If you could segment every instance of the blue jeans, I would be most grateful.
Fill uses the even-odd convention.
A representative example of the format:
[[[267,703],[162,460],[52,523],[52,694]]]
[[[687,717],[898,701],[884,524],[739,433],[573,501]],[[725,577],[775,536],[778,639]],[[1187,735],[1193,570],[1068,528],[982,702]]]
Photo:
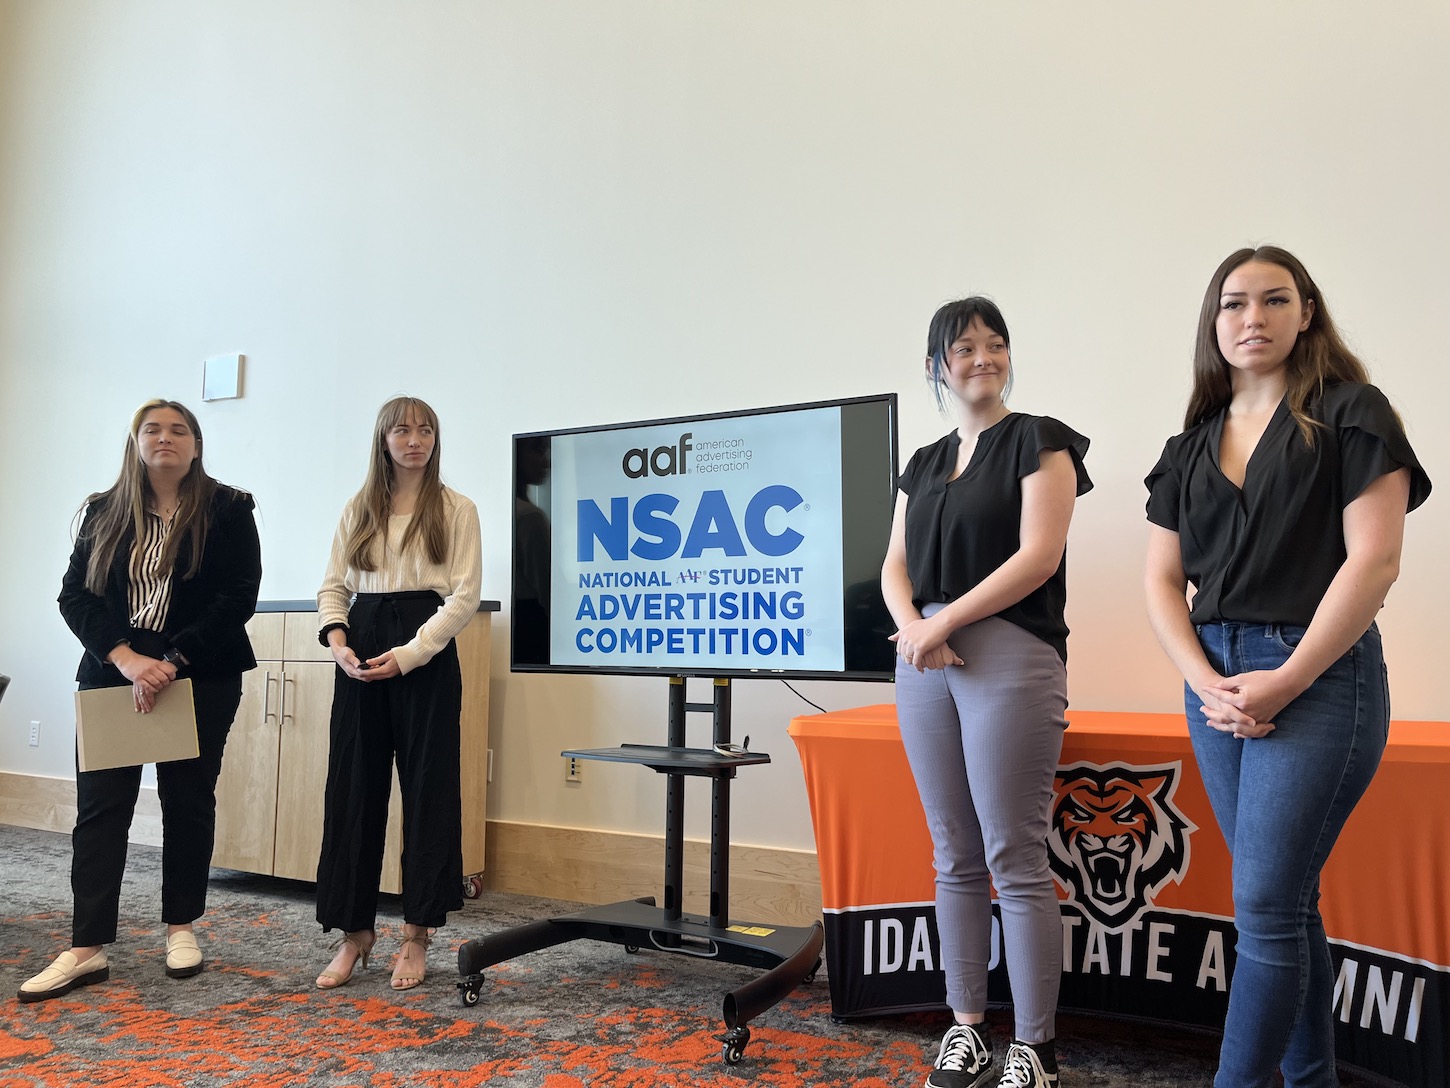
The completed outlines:
[[[1287,1088],[1334,1088],[1333,977],[1328,944],[1318,907],[1320,872],[1349,815],[1371,781],[1386,745],[1389,716],[1388,686],[1379,632],[1373,625],[1357,643],[1275,718],[1276,729],[1263,738],[1241,740],[1206,725],[1196,693],[1185,688],[1186,710],[1194,750],[1212,807],[1232,856],[1237,954],[1215,1088],[1259,1088],[1270,1084],[1274,1070],[1281,1067]],[[1305,633],[1303,627],[1222,623],[1199,626],[1199,640],[1210,662],[1225,676],[1282,666]]]

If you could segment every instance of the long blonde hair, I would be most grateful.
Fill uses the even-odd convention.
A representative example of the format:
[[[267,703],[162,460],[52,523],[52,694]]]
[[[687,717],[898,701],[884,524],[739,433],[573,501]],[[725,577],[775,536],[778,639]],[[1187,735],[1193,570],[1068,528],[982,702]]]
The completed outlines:
[[[1290,273],[1302,304],[1313,304],[1309,325],[1298,337],[1285,363],[1288,405],[1307,446],[1315,446],[1315,430],[1325,425],[1309,416],[1309,405],[1328,385],[1344,382],[1369,384],[1366,366],[1345,344],[1332,319],[1325,300],[1302,263],[1288,251],[1274,245],[1237,250],[1221,263],[1210,281],[1202,302],[1193,363],[1193,386],[1185,416],[1185,431],[1209,418],[1232,401],[1231,370],[1218,345],[1216,325],[1224,282],[1235,269],[1251,261],[1275,265]]]
[[[200,568],[208,529],[211,501],[218,483],[205,472],[202,460],[202,433],[195,415],[179,402],[157,398],[142,404],[133,415],[118,479],[108,490],[89,495],[78,516],[91,504],[100,504],[93,522],[80,530],[91,544],[85,584],[91,592],[102,596],[116,552],[129,531],[135,540],[143,536],[146,511],[154,495],[139,449],[138,436],[146,415],[156,409],[172,409],[182,416],[196,439],[197,455],[178,487],[178,506],[173,524],[164,545],[161,562],[163,570],[172,570],[182,540],[190,541],[190,558],[182,580],[191,579]]]
[[[404,534],[400,548],[405,551],[420,538],[431,561],[436,564],[443,563],[448,553],[449,541],[443,490],[439,470],[441,447],[437,415],[427,403],[418,398],[399,396],[387,401],[378,412],[366,481],[354,500],[356,518],[345,544],[346,561],[350,568],[361,571],[375,571],[380,557],[374,554],[374,540],[381,540],[386,548],[388,519],[391,513],[395,482],[395,469],[387,444],[387,437],[392,428],[414,413],[434,432],[434,448],[426,467],[413,516]]]

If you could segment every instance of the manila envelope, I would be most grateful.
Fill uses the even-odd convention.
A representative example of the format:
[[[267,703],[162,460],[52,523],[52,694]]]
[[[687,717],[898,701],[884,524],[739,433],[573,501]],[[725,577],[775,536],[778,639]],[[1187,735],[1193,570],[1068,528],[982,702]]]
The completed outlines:
[[[199,754],[191,680],[184,679],[172,682],[159,695],[152,710],[144,715],[135,711],[131,685],[76,691],[75,696],[77,719],[77,752],[79,770],[88,771],[196,758]]]

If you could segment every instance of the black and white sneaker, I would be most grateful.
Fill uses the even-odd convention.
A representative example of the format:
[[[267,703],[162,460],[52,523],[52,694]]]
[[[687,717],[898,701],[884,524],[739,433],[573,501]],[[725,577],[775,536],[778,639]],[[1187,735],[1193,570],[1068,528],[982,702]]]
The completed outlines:
[[[925,1081],[926,1088],[980,1088],[990,1077],[993,1067],[992,1051],[983,1034],[974,1025],[954,1024],[945,1034],[933,1069]]]
[[[1049,1043],[1038,1049],[1023,1043],[1014,1042],[1009,1046],[1002,1076],[996,1088],[1059,1088],[1059,1079],[1054,1047]]]

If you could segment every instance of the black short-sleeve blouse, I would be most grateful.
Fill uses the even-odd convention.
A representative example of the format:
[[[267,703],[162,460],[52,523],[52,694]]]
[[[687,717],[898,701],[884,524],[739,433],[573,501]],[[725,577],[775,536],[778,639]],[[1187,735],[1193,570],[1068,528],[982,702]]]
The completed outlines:
[[[1237,487],[1220,471],[1218,457],[1226,410],[1170,440],[1148,478],[1147,520],[1178,533],[1184,572],[1196,590],[1191,609],[1192,622],[1282,623],[1306,627],[1346,557],[1342,510],[1380,476],[1406,466],[1412,474],[1408,510],[1420,506],[1432,487],[1384,394],[1371,384],[1341,383],[1328,387],[1308,412],[1321,422],[1313,448],[1307,445],[1285,399],[1279,405],[1247,464],[1243,489]]]
[[[1021,479],[1039,470],[1042,451],[1068,450],[1077,475],[1077,495],[1085,494],[1093,485],[1082,463],[1090,440],[1053,418],[1013,413],[981,433],[969,464],[958,479],[947,480],[957,463],[961,437],[954,431],[914,454],[899,477],[899,488],[910,496],[906,512],[906,552],[908,572],[917,609],[934,602],[947,603],[971,590],[1019,550],[1022,502]],[[1022,600],[996,614],[1050,644],[1065,662],[1068,630],[1064,619],[1066,551],[1053,576]]]

